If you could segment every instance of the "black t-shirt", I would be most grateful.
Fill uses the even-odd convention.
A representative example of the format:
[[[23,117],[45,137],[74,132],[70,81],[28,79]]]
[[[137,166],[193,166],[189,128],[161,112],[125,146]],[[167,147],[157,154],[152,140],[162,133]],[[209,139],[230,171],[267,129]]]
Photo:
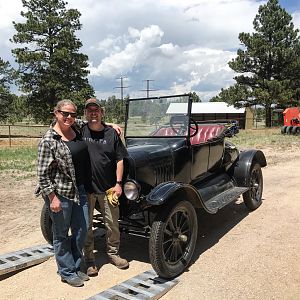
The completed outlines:
[[[121,160],[128,155],[127,151],[120,138],[114,129],[108,126],[104,126],[104,129],[100,131],[94,131],[89,128],[88,125],[84,125],[82,129],[83,138],[86,142],[88,149],[90,157],[92,174],[92,186],[95,193],[102,193],[112,187],[116,184],[116,170],[117,162]]]
[[[86,143],[78,133],[76,133],[76,137],[73,140],[69,141],[64,141],[70,150],[72,157],[73,164],[74,164],[76,180],[76,184],[79,185],[84,184],[86,190],[89,191],[91,190],[91,172],[89,152]]]

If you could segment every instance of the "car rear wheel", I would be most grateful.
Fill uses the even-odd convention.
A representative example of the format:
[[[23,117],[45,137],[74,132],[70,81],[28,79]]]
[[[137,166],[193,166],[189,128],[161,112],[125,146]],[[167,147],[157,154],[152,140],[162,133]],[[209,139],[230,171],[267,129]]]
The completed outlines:
[[[50,213],[49,208],[45,203],[43,206],[41,213],[40,222],[40,223],[42,234],[45,239],[49,244],[53,245],[53,237],[52,224],[52,220],[50,216]]]
[[[248,209],[253,211],[254,210],[258,208],[262,203],[263,180],[262,172],[261,170],[261,166],[257,163],[252,166],[250,174],[249,183],[249,190],[243,194],[244,203]]]
[[[165,209],[161,210],[152,225],[149,243],[149,255],[152,266],[158,275],[163,278],[172,278],[182,273],[189,264],[192,258],[196,244],[198,228],[196,212],[192,204],[187,201],[180,201]]]

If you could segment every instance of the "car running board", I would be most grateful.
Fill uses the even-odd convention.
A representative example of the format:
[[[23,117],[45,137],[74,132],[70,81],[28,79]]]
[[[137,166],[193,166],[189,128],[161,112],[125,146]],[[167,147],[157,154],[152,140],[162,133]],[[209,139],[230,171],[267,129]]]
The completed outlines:
[[[210,199],[205,202],[205,205],[208,211],[213,214],[218,212],[217,211],[225,206],[231,202],[234,201],[239,198],[239,196],[248,190],[248,188],[246,187],[234,187],[221,193]]]

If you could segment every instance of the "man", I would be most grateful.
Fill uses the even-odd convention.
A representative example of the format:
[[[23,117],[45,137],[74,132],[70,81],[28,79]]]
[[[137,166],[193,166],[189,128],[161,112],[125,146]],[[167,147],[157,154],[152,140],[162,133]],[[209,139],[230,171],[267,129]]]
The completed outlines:
[[[112,128],[102,123],[102,119],[104,111],[99,101],[94,98],[86,100],[85,109],[85,116],[88,123],[82,127],[83,138],[87,142],[90,157],[92,173],[92,185],[93,193],[88,195],[89,213],[89,227],[88,234],[84,250],[88,276],[97,276],[98,270],[95,264],[94,249],[94,241],[92,229],[93,215],[96,201],[98,201],[106,230],[106,245],[108,257],[111,263],[121,269],[125,269],[129,267],[129,263],[124,259],[119,256],[120,236],[118,221],[119,217],[118,198],[122,193],[123,159],[127,155],[127,151],[116,131]]]

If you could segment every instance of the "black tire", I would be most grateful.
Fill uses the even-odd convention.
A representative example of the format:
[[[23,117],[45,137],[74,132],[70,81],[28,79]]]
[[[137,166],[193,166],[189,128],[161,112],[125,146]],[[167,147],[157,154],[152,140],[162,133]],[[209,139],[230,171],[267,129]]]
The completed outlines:
[[[174,278],[183,272],[189,264],[192,258],[196,244],[198,228],[196,212],[192,204],[187,201],[178,201],[172,204],[174,205],[161,210],[152,225],[149,243],[149,251],[150,261],[153,268],[160,277],[165,278]]]
[[[287,134],[291,134],[292,132],[293,126],[287,126],[286,131]]]
[[[52,220],[50,216],[49,208],[45,203],[43,206],[41,213],[40,222],[40,223],[42,234],[45,239],[49,244],[53,245],[53,235],[52,224]]]
[[[281,134],[285,134],[286,132],[286,130],[288,126],[284,125],[286,126],[282,126],[281,129]]]
[[[293,126],[292,130],[291,131],[292,134],[294,135],[298,135],[300,131],[300,127],[298,126]]]
[[[249,184],[249,190],[243,194],[243,196],[244,202],[247,208],[252,211],[258,208],[262,203],[263,182],[263,178],[261,168],[261,166],[257,163],[252,166],[250,173]]]

